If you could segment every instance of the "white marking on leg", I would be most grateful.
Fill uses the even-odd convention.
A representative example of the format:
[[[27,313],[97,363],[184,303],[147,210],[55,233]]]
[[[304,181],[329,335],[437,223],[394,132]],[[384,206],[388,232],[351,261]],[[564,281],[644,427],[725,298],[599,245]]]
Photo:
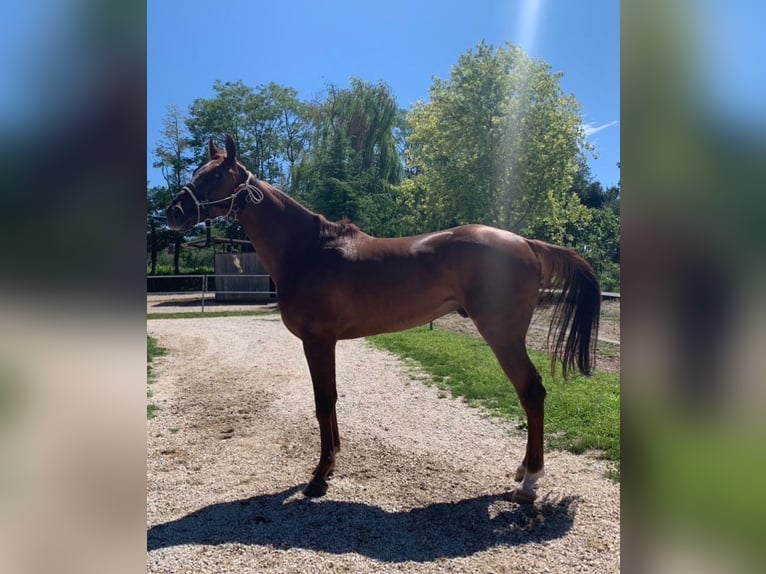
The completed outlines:
[[[539,478],[544,477],[544,470],[542,467],[538,472],[532,473],[528,471],[526,472],[522,481],[519,486],[519,490],[529,495],[534,495],[534,489],[535,485]]]

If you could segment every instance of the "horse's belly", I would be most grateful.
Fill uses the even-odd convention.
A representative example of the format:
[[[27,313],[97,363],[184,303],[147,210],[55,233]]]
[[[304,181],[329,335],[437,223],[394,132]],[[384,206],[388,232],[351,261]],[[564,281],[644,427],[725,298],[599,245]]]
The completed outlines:
[[[418,306],[399,301],[392,301],[385,298],[372,305],[365,306],[352,316],[348,317],[338,338],[343,339],[357,338],[381,333],[401,331],[423,325],[450,312],[457,310],[460,306],[455,299],[448,299],[424,302]]]

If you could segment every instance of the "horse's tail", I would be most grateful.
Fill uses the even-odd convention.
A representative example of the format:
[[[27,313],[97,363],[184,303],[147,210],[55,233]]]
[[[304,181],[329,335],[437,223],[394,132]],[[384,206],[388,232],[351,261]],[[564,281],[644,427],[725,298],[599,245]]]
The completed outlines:
[[[583,374],[590,375],[594,369],[597,337],[600,314],[601,294],[598,280],[590,264],[572,249],[555,246],[538,240],[527,240],[541,264],[541,288],[543,292],[543,299],[554,302],[548,338],[549,349],[553,340],[553,348],[551,368],[555,372],[555,358],[561,359],[564,379],[575,366]]]

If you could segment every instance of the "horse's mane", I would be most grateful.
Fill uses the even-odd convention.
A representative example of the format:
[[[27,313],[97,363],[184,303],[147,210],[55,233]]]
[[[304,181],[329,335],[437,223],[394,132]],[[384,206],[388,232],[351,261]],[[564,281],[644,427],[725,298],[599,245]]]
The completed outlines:
[[[328,220],[322,215],[318,215],[319,219],[319,238],[325,240],[339,240],[351,237],[360,231],[360,229],[346,218],[336,222],[332,222]]]
[[[283,202],[293,205],[297,209],[313,214],[316,218],[318,225],[318,233],[319,239],[330,243],[342,241],[350,238],[361,231],[357,226],[352,223],[346,218],[336,222],[329,221],[327,218],[320,214],[311,212],[292,198],[271,184],[259,179],[258,187],[267,189],[271,192],[281,197]]]

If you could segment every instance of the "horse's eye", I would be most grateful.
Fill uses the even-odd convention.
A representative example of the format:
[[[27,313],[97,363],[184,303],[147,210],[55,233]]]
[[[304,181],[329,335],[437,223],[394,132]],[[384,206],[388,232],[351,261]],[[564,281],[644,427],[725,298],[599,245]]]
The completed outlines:
[[[222,173],[219,171],[215,171],[213,175],[216,180],[220,180],[222,177]]]

